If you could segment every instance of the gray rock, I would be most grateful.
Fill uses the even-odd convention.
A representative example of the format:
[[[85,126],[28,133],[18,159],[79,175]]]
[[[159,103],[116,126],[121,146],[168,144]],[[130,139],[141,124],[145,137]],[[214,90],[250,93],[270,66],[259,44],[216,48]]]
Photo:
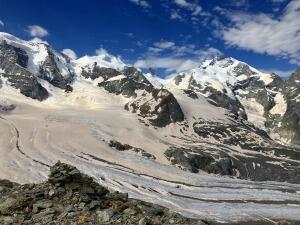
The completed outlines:
[[[121,74],[120,72],[112,68],[109,68],[99,67],[96,62],[95,62],[91,69],[90,67],[87,68],[82,68],[82,72],[81,75],[86,78],[90,78],[93,80],[97,78],[102,77],[104,81],[115,76],[117,76]]]
[[[150,219],[146,217],[144,217],[140,219],[138,223],[138,225],[147,225],[150,221]]]
[[[0,68],[5,71],[0,75],[6,78],[11,86],[19,89],[22,94],[28,97],[42,101],[48,97],[48,93],[46,89],[42,87],[40,83],[37,81],[36,77],[27,70],[26,69],[28,61],[28,57],[25,51],[21,49],[8,45],[5,41],[0,44]]]
[[[171,123],[180,122],[184,121],[184,115],[182,110],[174,95],[165,89],[153,89],[150,93],[140,97],[130,102],[125,105],[125,109],[126,109],[134,113],[138,113],[138,115],[144,118],[148,118],[149,122],[154,126],[163,127]]]
[[[115,210],[111,209],[108,209],[99,211],[96,212],[97,216],[99,222],[109,222],[115,214]]]
[[[0,224],[7,225],[13,225],[15,222],[14,218],[9,216],[5,216],[1,218],[0,219]]]
[[[34,212],[38,212],[39,210],[44,209],[51,208],[53,205],[52,201],[44,199],[44,200],[39,201],[34,204],[33,205],[33,210]]]
[[[44,62],[40,65],[39,72],[38,76],[43,79],[46,80],[54,86],[60,88],[64,89],[69,92],[72,91],[72,87],[68,84],[72,81],[74,75],[69,69],[69,75],[67,76],[63,76],[60,71],[57,65],[55,58],[55,56],[52,50],[49,46],[45,45],[47,49],[48,54]]]

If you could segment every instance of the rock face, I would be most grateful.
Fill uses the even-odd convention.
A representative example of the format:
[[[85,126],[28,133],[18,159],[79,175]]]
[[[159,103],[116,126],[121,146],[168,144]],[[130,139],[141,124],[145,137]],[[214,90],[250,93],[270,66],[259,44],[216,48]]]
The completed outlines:
[[[130,151],[134,153],[139,154],[144,157],[150,159],[155,160],[156,158],[155,156],[151,154],[140,148],[137,148],[127,144],[123,144],[117,141],[112,140],[109,142],[109,146],[119,151]]]
[[[281,125],[278,129],[282,137],[288,140],[291,140],[292,143],[296,145],[300,145],[300,69],[299,69],[294,73],[293,73],[291,77],[286,81],[285,86],[285,94],[287,101],[287,109],[281,121]]]
[[[81,75],[88,79],[97,80],[98,84],[97,85],[105,90],[109,93],[117,95],[121,95],[129,99],[124,108],[133,113],[137,113],[141,120],[145,119],[144,123],[150,122],[151,125],[158,127],[163,127],[171,123],[179,122],[184,120],[184,115],[179,104],[171,92],[165,89],[158,89],[154,87],[140,71],[133,67],[125,67],[122,69],[118,69],[101,67],[95,62],[81,68]]]
[[[116,192],[110,192],[105,188],[93,181],[93,179],[81,173],[74,167],[58,162],[51,168],[49,177],[46,182],[38,184],[29,184],[21,185],[5,180],[0,180],[0,224],[7,225],[25,225],[38,224],[45,225],[64,224],[69,225],[92,224],[96,225],[99,224],[121,225],[126,224],[153,225],[157,224],[165,225],[169,224],[186,225],[205,225],[206,223],[185,218],[163,207],[128,198],[127,194]]]
[[[152,125],[162,127],[174,122],[182,121],[184,116],[179,105],[173,95],[166,90],[155,89],[142,72],[133,67],[128,67],[119,60],[106,53],[100,60],[100,56],[93,59],[84,58],[83,62],[72,63],[66,56],[57,52],[47,45],[42,43],[31,43],[16,38],[8,34],[0,33],[0,76],[7,79],[7,84],[19,90],[25,96],[42,101],[48,98],[50,91],[41,85],[41,81],[47,82],[55,87],[65,90],[66,92],[70,92],[74,89],[71,85],[74,80],[75,75],[98,82],[98,86],[115,95],[122,95],[128,98],[132,98],[126,106],[127,111],[131,107],[135,107],[132,112],[136,111],[137,107],[143,107],[140,116],[144,118],[148,117]],[[142,100],[146,96],[151,99],[152,103],[157,105],[147,105],[144,103],[140,106],[136,103]],[[115,63],[121,64],[120,67],[114,69]],[[77,74],[74,73],[77,69]]]
[[[12,104],[8,104],[4,103],[4,104],[0,102],[0,112],[9,112],[13,111],[16,107],[16,106]]]
[[[82,72],[81,75],[86,78],[90,78],[93,80],[98,78],[101,77],[105,80],[106,80],[115,76],[117,76],[121,74],[120,72],[112,68],[106,68],[98,66],[97,62],[95,62],[92,67],[82,68]]]
[[[98,84],[98,86],[103,88],[109,92],[109,93],[113,93],[117,95],[121,94],[127,97],[131,97],[135,98],[138,96],[136,92],[136,91],[141,90],[150,91],[152,88],[152,86],[147,85],[143,83],[138,82],[130,77],[125,77],[124,75],[119,77],[119,79],[113,79],[105,81],[102,82]]]
[[[227,91],[223,90],[222,91],[218,90],[213,87],[209,86],[206,86],[196,81],[192,75],[189,80],[189,84],[186,90],[191,90],[195,92],[198,92],[202,94],[207,96],[207,98],[210,102],[212,104],[218,107],[221,107],[227,109],[232,113],[238,117],[242,118],[247,119],[247,117],[244,108],[237,98],[228,96]]]
[[[258,128],[264,130],[273,139],[284,144],[299,145],[300,136],[299,131],[299,80],[299,70],[294,73],[288,81],[283,81],[278,75],[262,73],[246,64],[231,58],[218,57],[204,62],[197,68],[179,74],[166,82],[160,83],[158,77],[150,69],[151,79],[136,68],[124,64],[120,59],[106,53],[100,56],[90,57],[85,56],[78,60],[72,61],[66,56],[57,52],[48,45],[41,43],[33,43],[24,41],[5,33],[0,33],[0,74],[10,86],[19,89],[21,93],[28,97],[42,101],[48,98],[50,90],[46,90],[46,85],[40,85],[45,82],[71,93],[74,78],[82,77],[96,82],[98,86],[115,95],[122,95],[128,99],[125,109],[137,114],[145,124],[160,127],[176,122],[182,122],[185,118],[183,111],[173,93],[173,89],[183,89],[193,100],[199,95],[205,96],[208,101],[215,106],[227,109],[235,119],[243,119],[254,124]]]
[[[283,164],[278,161],[276,162],[271,156],[267,156],[271,153],[277,157],[286,155],[296,159],[299,157],[299,153],[294,152],[290,154],[293,150],[284,148],[279,146],[277,147],[265,147],[261,146],[259,150],[263,152],[265,156],[253,157],[249,158],[249,157],[241,155],[233,157],[226,153],[226,149],[219,145],[214,149],[207,147],[195,147],[187,149],[185,148],[170,148],[165,152],[165,156],[169,159],[171,163],[181,169],[191,171],[189,172],[197,173],[201,170],[210,174],[214,174],[224,176],[234,177],[242,179],[247,179],[261,181],[270,180],[282,182],[299,183],[300,178],[299,173],[298,163],[293,164]]]
[[[200,67],[179,74],[171,80],[171,84],[176,88],[187,90],[191,90],[196,93],[204,95],[211,104],[228,110],[237,118],[247,120],[255,125],[256,127],[266,131],[271,138],[283,144],[299,145],[299,90],[300,79],[299,70],[294,73],[287,81],[282,80],[278,75],[262,73],[246,64],[231,58],[218,57],[214,59],[203,62]]]
[[[10,35],[0,32],[0,89],[2,94],[12,87],[27,97],[42,101],[51,96],[53,101],[59,101],[63,104],[82,104],[87,99],[88,105],[95,106],[99,110],[98,106],[107,100],[107,107],[122,108],[135,115],[144,126],[150,133],[156,130],[159,138],[168,140],[159,140],[166,145],[157,150],[173,164],[181,168],[194,172],[204,171],[217,174],[255,180],[268,180],[287,181],[299,183],[300,110],[300,70],[296,71],[287,81],[282,80],[278,75],[261,72],[244,63],[232,58],[219,57],[199,63],[199,67],[180,73],[174,77],[164,79],[156,75],[152,69],[147,75],[138,69],[125,64],[122,60],[103,51],[96,56],[85,56],[76,60],[72,60],[56,51],[46,44],[24,41]],[[145,147],[139,148],[132,146],[114,140],[109,146],[116,150],[137,154],[152,160],[157,158]],[[13,112],[18,105],[0,105],[0,113]],[[106,143],[115,138],[113,135],[107,138]],[[208,145],[201,148],[194,145]],[[104,100],[99,95],[106,96]]]
[[[73,90],[69,84],[72,80],[74,75],[71,71],[72,70],[68,69],[68,76],[63,76],[60,71],[57,64],[56,60],[59,60],[52,51],[49,46],[46,46],[47,51],[47,55],[48,54],[46,58],[39,67],[39,77],[47,81],[53,85],[54,86],[69,91]]]
[[[36,43],[24,41],[6,33],[0,33],[0,70],[4,71],[1,76],[9,78],[8,79],[9,84],[15,88],[20,89],[21,93],[28,97],[35,99],[42,100],[46,99],[48,96],[47,90],[40,84],[40,80],[46,81],[56,87],[66,90],[68,92],[73,90],[70,84],[73,80],[74,74],[69,58],[66,56],[57,52],[48,45],[43,43]]]
[[[137,114],[144,118],[149,118],[150,123],[155,126],[159,127],[163,127],[171,123],[184,121],[184,115],[180,106],[175,98],[172,93],[165,89],[154,89],[149,93],[145,93],[141,95],[141,96],[126,104],[125,109]]]
[[[177,165],[183,169],[186,169],[192,172],[196,173],[200,170],[207,171],[205,172],[224,175],[237,176],[237,170],[229,156],[224,154],[221,156],[219,160],[215,160],[209,153],[202,152],[198,152],[188,149],[177,149],[171,148],[165,152],[166,157],[170,160],[172,164]]]
[[[26,68],[28,64],[28,56],[26,52],[19,48],[14,47],[10,45],[3,41],[0,45],[0,68],[4,71],[0,75],[5,78],[7,78],[7,81],[14,87],[20,90],[21,93],[28,97],[42,101],[48,97],[48,93],[46,89],[42,87],[35,76],[29,72]]]

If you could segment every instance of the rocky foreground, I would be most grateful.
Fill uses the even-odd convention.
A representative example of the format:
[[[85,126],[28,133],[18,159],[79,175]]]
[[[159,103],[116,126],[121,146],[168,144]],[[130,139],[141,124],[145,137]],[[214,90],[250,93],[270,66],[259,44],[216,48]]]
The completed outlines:
[[[46,182],[38,184],[29,184],[21,185],[5,180],[0,180],[0,224],[3,225],[33,224],[38,225],[54,225],[58,224],[62,225],[97,224],[106,224],[117,225],[133,224],[144,225],[159,224],[163,225],[170,224],[176,224],[205,225],[206,223],[185,218],[173,212],[166,208],[137,200],[129,199],[127,194],[116,192],[111,192],[104,187],[94,182],[92,178],[79,172],[79,170],[72,166],[58,162],[51,168],[49,177]]]
[[[85,224],[96,225],[100,224],[121,225],[165,225],[169,224],[178,225],[215,225],[216,223],[192,220],[184,217],[166,208],[156,205],[133,199],[129,199],[127,194],[116,192],[112,192],[97,183],[90,177],[81,173],[77,168],[60,162],[57,162],[50,170],[50,174],[46,182],[38,184],[28,184],[22,185],[5,180],[0,180],[0,225],[15,225],[22,224],[27,225],[31,224],[38,225],[76,225]],[[236,223],[236,225],[262,225],[266,224],[289,225],[293,224],[285,221],[270,223],[270,221],[260,222],[252,222]]]

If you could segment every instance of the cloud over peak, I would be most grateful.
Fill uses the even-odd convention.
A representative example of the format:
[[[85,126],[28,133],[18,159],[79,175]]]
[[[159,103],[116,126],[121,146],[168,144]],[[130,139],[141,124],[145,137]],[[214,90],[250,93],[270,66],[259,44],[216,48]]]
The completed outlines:
[[[174,42],[170,41],[160,41],[154,43],[149,47],[147,52],[140,59],[135,62],[134,66],[140,68],[152,68],[157,69],[157,68],[165,70],[167,73],[180,72],[194,68],[200,65],[200,64],[204,59],[211,58],[222,53],[219,50],[208,46],[203,48],[196,48],[196,46],[192,44],[178,45]]]
[[[68,56],[69,58],[74,60],[77,59],[77,54],[71,49],[64,49],[63,48],[62,53]]]
[[[30,36],[35,37],[44,37],[48,35],[49,34],[47,30],[44,28],[38,25],[31,25],[27,27],[27,32],[28,32]]]
[[[251,50],[258,53],[281,57],[287,59],[292,63],[300,65],[300,0],[292,0],[285,8],[281,16],[277,17],[269,14],[262,13],[258,14],[236,13],[231,13],[227,15],[231,22],[231,26],[224,26],[220,32],[220,36],[228,46],[235,46],[247,50]]]

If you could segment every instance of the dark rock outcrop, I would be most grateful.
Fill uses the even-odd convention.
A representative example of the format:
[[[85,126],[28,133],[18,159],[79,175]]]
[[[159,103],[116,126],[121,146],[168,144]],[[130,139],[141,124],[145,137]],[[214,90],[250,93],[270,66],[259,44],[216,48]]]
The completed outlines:
[[[113,77],[117,76],[121,74],[120,72],[112,68],[109,68],[99,67],[97,63],[95,62],[92,67],[93,68],[88,67],[86,68],[82,68],[82,70],[81,75],[86,78],[89,78],[93,80],[98,78],[101,77],[105,80],[106,80]]]
[[[176,99],[171,92],[165,89],[153,89],[152,92],[141,96],[138,98],[130,102],[125,105],[125,109],[129,110],[134,113],[138,113],[142,117],[148,119],[152,125],[159,127],[163,127],[171,123],[184,121],[184,115],[182,110],[179,104]]]
[[[261,150],[267,154],[255,156],[255,153],[250,157],[239,155],[232,156],[226,153],[226,147],[219,145],[215,149],[202,147],[194,147],[189,149],[185,148],[169,148],[165,153],[166,158],[174,165],[181,169],[196,173],[200,171],[204,171],[208,173],[224,176],[231,176],[243,179],[247,179],[257,181],[275,181],[282,182],[299,183],[300,179],[300,170],[299,163],[284,163],[273,159],[269,154],[274,154],[277,156],[284,156],[284,154],[295,159],[299,158],[299,152],[288,149],[277,147],[279,148],[272,148],[262,147]]]
[[[223,175],[228,175],[233,176],[237,175],[237,170],[229,156],[224,154],[220,156],[219,160],[214,159],[209,153],[197,151],[192,151],[187,149],[179,148],[169,148],[165,153],[165,155],[170,161],[173,165],[176,165],[183,169],[189,170],[191,172],[196,173],[200,170],[207,171],[205,172]]]
[[[281,121],[281,125],[278,129],[281,136],[285,139],[290,140],[291,144],[297,145],[300,146],[300,69],[296,70],[291,76],[285,83],[285,88],[284,88],[287,101],[287,109]]]
[[[48,92],[39,82],[37,78],[45,80],[52,84],[53,86],[58,87],[64,89],[68,92],[72,91],[72,87],[70,85],[74,75],[70,68],[69,70],[69,74],[64,76],[60,72],[58,65],[60,58],[56,54],[60,54],[56,52],[47,45],[45,47],[47,51],[47,55],[44,61],[39,65],[35,65],[38,69],[34,75],[29,66],[30,64],[32,67],[33,61],[29,62],[30,58],[25,50],[14,46],[9,44],[4,40],[0,44],[0,69],[5,71],[0,75],[7,78],[10,85],[20,90],[22,94],[28,97],[42,101],[48,97]],[[66,68],[69,68],[66,64]],[[66,62],[67,65],[67,59]]]
[[[99,225],[105,224],[116,225],[132,224],[147,225],[153,225],[157,224],[166,225],[170,224],[185,225],[205,225],[206,223],[185,218],[163,207],[133,199],[129,199],[127,194],[116,192],[110,192],[104,187],[94,182],[92,178],[85,175],[75,168],[69,165],[58,162],[51,168],[48,181],[38,184],[29,184],[21,185],[4,180],[0,180],[0,224],[7,225],[29,225],[33,224],[48,225],[61,224],[72,225],[88,224]]]
[[[113,93],[117,95],[122,95],[133,99],[125,105],[125,109],[137,114],[143,118],[147,118],[152,125],[159,127],[163,127],[171,123],[183,121],[184,119],[184,115],[176,99],[171,92],[165,89],[158,89],[153,87],[153,86],[140,71],[133,67],[126,67],[122,72],[123,77],[116,79],[106,79],[109,78],[114,78],[109,75],[115,76],[120,74],[116,74],[110,73],[107,75],[103,74],[100,76],[104,78],[104,81],[100,82],[98,86],[103,88],[110,93]]]
[[[198,99],[198,97],[197,93],[193,92],[195,91],[189,90],[184,90],[184,93],[189,97],[193,99]]]
[[[1,73],[0,72],[0,76],[7,78],[10,85],[20,90],[21,93],[28,97],[42,101],[48,97],[48,93],[46,89],[42,87],[40,83],[37,81],[36,77],[32,74],[26,69],[28,62],[28,57],[27,53],[23,50],[7,44],[4,40],[0,45],[0,68],[5,72]]]
[[[49,47],[50,46],[46,46],[48,55],[47,56],[44,62],[40,65],[39,70],[39,72],[38,76],[43,79],[47,81],[56,87],[67,90],[68,92],[72,91],[72,89],[70,85],[69,85],[73,78],[74,74],[69,70],[69,75],[67,76],[63,76],[60,71],[59,69],[56,61],[58,60],[52,51]]]
[[[140,148],[137,148],[127,144],[123,144],[117,141],[113,140],[112,139],[109,143],[109,146],[119,151],[131,151],[135,153],[139,154],[144,157],[153,160],[157,159],[156,158],[155,156],[151,154]]]
[[[162,127],[174,122],[180,122],[184,120],[184,115],[182,110],[176,99],[171,92],[167,91],[168,90],[160,89],[162,90],[155,89],[152,93],[152,95],[156,102],[160,102],[156,105],[155,105],[153,113],[157,115],[157,118],[151,120],[152,124],[153,124],[159,127]]]
[[[228,94],[226,90],[220,91],[216,90],[215,88],[208,85],[203,85],[199,83],[195,80],[193,76],[191,76],[189,81],[188,90],[191,90],[195,92],[199,92],[207,96],[208,101],[215,106],[224,108],[228,110],[236,116],[247,120],[247,116],[245,110],[243,106],[237,98],[228,96]],[[175,79],[175,83],[182,79],[179,75],[176,81]]]
[[[245,119],[247,119],[247,115],[242,104],[235,98],[231,98],[227,95],[222,92],[220,92],[215,90],[210,92],[211,93],[208,97],[208,101],[212,104],[218,107],[221,107],[227,109],[232,113],[238,117]]]
[[[126,67],[123,71],[124,75],[128,77],[133,79],[134,80],[139,83],[142,83],[148,86],[152,86],[152,85],[143,74],[143,73],[139,71],[134,67]]]
[[[137,81],[133,79],[128,77],[123,77],[125,78],[114,80],[110,80],[99,83],[98,86],[103,88],[110,93],[115,93],[113,94],[119,95],[121,94],[127,97],[132,97],[136,98],[137,96],[136,90],[144,90],[148,92],[149,92],[153,89],[152,85],[150,86],[143,83],[137,82]]]
[[[10,104],[2,104],[0,101],[0,112],[9,112],[13,111],[16,107],[16,105]]]

